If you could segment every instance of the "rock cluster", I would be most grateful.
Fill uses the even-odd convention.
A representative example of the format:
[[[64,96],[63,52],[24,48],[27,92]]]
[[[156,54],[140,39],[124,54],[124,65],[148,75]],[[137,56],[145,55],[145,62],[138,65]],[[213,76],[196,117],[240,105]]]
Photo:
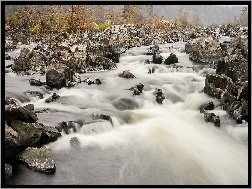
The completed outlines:
[[[233,27],[230,25],[220,27],[220,33],[227,35],[229,35],[230,39],[231,40],[223,41],[217,36],[212,35],[210,36],[202,36],[187,42],[185,47],[186,53],[188,53],[191,60],[202,63],[207,63],[211,67],[216,69],[216,73],[206,75],[205,83],[204,92],[209,95],[220,100],[222,106],[226,109],[230,116],[235,119],[237,123],[242,123],[242,120],[248,121],[248,96],[249,98],[248,89],[248,38],[244,34],[244,30],[239,30],[239,28]]]
[[[12,162],[18,160],[25,161],[29,167],[38,171],[47,172],[55,172],[55,167],[54,162],[50,160],[51,156],[48,150],[40,147],[42,145],[57,140],[58,137],[61,136],[60,132],[55,129],[54,127],[46,126],[38,122],[37,114],[34,111],[34,107],[31,103],[25,106],[21,106],[18,101],[12,98],[6,98],[5,101],[5,161],[8,165],[6,169],[6,176],[11,175],[10,173]],[[38,147],[35,150],[34,147]]]

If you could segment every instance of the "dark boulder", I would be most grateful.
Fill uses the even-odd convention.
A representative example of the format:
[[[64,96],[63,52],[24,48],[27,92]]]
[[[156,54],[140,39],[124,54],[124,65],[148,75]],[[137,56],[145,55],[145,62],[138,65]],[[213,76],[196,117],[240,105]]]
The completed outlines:
[[[156,64],[161,64],[163,60],[163,58],[160,54],[156,53],[152,56],[153,60],[153,63]]]
[[[46,73],[46,85],[48,85],[50,87],[59,89],[63,87],[66,87],[66,79],[65,75],[63,71],[62,72],[58,70],[52,69],[50,70]]]
[[[40,140],[36,143],[40,146],[41,145],[48,144],[48,143],[56,141],[60,136],[61,138],[61,134],[55,127],[47,126],[43,126],[41,135]]]
[[[24,151],[20,153],[19,158],[19,160],[25,163],[30,169],[41,172],[50,173],[54,173],[56,170],[56,168],[54,160],[52,158],[51,150],[45,147],[37,148],[29,147],[24,150]]]
[[[10,177],[12,176],[12,166],[6,163],[5,164],[5,177],[9,178]]]
[[[5,97],[5,105],[8,105],[13,104],[11,105],[21,106],[21,105],[20,101],[14,98],[9,97]]]
[[[176,55],[172,53],[170,55],[164,62],[165,65],[170,65],[171,64],[178,63],[178,59]]]
[[[8,125],[10,125],[12,119],[13,120],[18,120],[29,123],[34,123],[38,120],[37,116],[34,111],[29,110],[21,106],[14,105],[12,104],[8,104],[10,105],[5,105],[5,119]]]
[[[207,110],[213,110],[214,109],[214,105],[212,101],[210,101],[200,107],[200,113],[204,113],[206,109]]]
[[[6,53],[5,54],[5,60],[11,60],[12,59],[10,55]]]

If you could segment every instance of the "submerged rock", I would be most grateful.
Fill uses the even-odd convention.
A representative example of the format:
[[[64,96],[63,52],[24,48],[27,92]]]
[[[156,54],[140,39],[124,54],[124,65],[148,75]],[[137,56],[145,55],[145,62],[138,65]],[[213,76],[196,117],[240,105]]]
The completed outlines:
[[[24,151],[20,153],[19,158],[19,160],[25,163],[30,169],[41,172],[50,173],[54,173],[56,170],[56,168],[54,160],[52,158],[51,150],[45,147],[37,148],[29,147],[24,150]]]
[[[75,149],[80,149],[81,147],[80,142],[77,137],[74,137],[70,139],[70,146]]]
[[[45,102],[48,103],[53,102],[60,98],[60,97],[57,93],[53,93],[53,95],[46,99]]]
[[[156,88],[154,92],[154,94],[156,97],[156,101],[158,104],[162,104],[162,103],[165,98],[164,93],[163,95],[162,89],[160,89]]]
[[[213,110],[214,109],[214,105],[212,101],[210,101],[200,107],[200,113],[204,113],[206,109],[207,110]]]

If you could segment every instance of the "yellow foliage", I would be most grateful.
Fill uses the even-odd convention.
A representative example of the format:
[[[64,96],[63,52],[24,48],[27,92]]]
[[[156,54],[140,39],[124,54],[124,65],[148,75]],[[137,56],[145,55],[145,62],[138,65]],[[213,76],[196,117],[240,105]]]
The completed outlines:
[[[33,27],[33,31],[37,33],[39,33],[41,30],[41,24],[39,23],[37,24]]]
[[[111,26],[109,25],[111,24],[109,24],[105,22],[106,23],[102,23],[98,25],[98,29],[103,30]]]

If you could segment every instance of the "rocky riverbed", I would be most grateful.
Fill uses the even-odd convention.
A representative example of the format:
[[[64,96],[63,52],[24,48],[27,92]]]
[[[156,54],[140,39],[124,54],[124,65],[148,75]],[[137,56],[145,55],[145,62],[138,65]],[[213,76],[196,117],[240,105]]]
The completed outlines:
[[[140,124],[143,120],[147,121],[147,127],[157,132],[151,123],[154,114],[159,119],[158,123],[166,127],[170,125],[162,116],[162,111],[173,115],[170,119],[178,116],[170,111],[172,106],[186,121],[179,122],[175,119],[180,125],[187,125],[190,119],[184,112],[189,111],[197,126],[202,129],[200,125],[211,124],[220,127],[227,141],[222,141],[220,133],[216,129],[214,137],[225,146],[229,142],[238,146],[235,151],[242,151],[242,157],[246,155],[247,134],[243,130],[241,136],[230,128],[230,124],[237,127],[247,125],[248,117],[248,41],[246,28],[237,28],[229,26],[225,30],[221,28],[216,32],[218,28],[191,28],[187,30],[177,31],[170,29],[169,32],[144,30],[142,33],[132,26],[126,30],[122,25],[116,33],[113,28],[102,32],[77,36],[65,34],[54,34],[51,40],[39,39],[36,43],[25,45],[19,45],[9,37],[4,58],[6,67],[5,74],[6,83],[5,100],[5,172],[6,180],[12,178],[12,170],[22,162],[35,171],[57,174],[58,165],[55,159],[59,159],[55,150],[58,141],[64,141],[66,137],[72,149],[86,150],[84,139],[79,133],[84,133],[88,136],[93,135],[101,136],[100,133],[119,127],[132,124]],[[183,183],[188,184],[223,183],[216,178],[208,180],[203,175],[201,180],[192,180],[183,176],[180,181],[174,174],[169,172],[176,179],[170,180],[160,179],[161,183]],[[130,183],[134,176],[123,171],[115,183],[124,184]],[[213,107],[200,113],[202,107],[210,100],[213,101]],[[227,183],[245,183],[244,179],[233,179],[229,175]],[[240,161],[236,155],[229,151],[226,153],[235,157],[231,162]],[[119,164],[126,160],[121,156],[116,155]],[[144,172],[144,183],[148,183],[148,174]],[[196,130],[197,138],[204,134]],[[228,35],[228,41],[222,41],[223,37]],[[145,113],[154,108],[158,113],[153,112]],[[243,177],[245,173],[238,171],[238,175]],[[235,139],[230,138],[225,133],[231,134]],[[171,164],[166,164],[165,173]],[[213,111],[210,119],[207,113]],[[192,96],[194,104],[189,104]],[[102,175],[99,183],[104,183]],[[196,129],[189,124],[190,130]],[[193,143],[194,147],[200,148],[197,144]],[[20,180],[16,179],[16,184],[20,184]],[[86,182],[75,182],[81,185]],[[128,177],[122,179],[125,173]],[[134,183],[140,183],[137,178]],[[203,169],[202,165],[195,164]],[[150,182],[155,184],[155,179]],[[141,134],[135,131],[135,135]],[[223,174],[227,171],[223,168]],[[187,109],[180,107],[184,105]],[[59,184],[55,179],[54,183]],[[139,153],[144,152],[139,149]]]

